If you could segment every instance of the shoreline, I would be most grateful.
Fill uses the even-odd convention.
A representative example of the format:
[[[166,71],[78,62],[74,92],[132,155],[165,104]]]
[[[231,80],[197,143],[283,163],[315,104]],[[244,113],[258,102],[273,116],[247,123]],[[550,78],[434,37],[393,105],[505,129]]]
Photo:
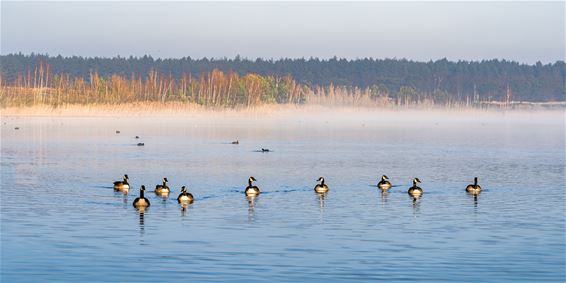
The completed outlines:
[[[453,108],[425,106],[419,107],[364,107],[320,105],[310,105],[268,104],[252,107],[222,108],[214,108],[193,104],[173,102],[162,103],[158,102],[150,103],[146,102],[140,103],[135,102],[124,104],[98,104],[88,105],[74,104],[55,107],[48,105],[44,105],[20,107],[8,107],[0,108],[0,117],[122,117],[168,117],[172,116],[187,117],[204,117],[217,115],[238,117],[245,116],[275,116],[293,113],[302,114],[326,113],[331,115],[354,113],[373,113],[377,114],[398,113],[444,113],[448,114],[499,113],[552,113],[565,112],[565,108],[520,108],[516,109],[510,108],[491,108],[457,107]]]

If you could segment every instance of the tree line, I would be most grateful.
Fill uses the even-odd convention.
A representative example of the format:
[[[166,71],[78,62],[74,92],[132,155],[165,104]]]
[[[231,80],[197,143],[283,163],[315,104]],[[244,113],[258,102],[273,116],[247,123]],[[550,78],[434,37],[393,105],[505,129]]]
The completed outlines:
[[[480,101],[565,101],[565,65],[563,61],[553,63],[528,65],[504,60],[468,61],[451,62],[445,59],[426,62],[418,62],[402,59],[376,59],[370,58],[351,60],[335,58],[324,60],[312,58],[268,60],[262,59],[229,58],[213,59],[203,58],[155,59],[150,56],[101,58],[97,57],[67,57],[36,54],[11,54],[0,56],[0,74],[4,98],[16,99],[15,89],[32,88],[42,88],[46,95],[50,96],[52,92],[68,92],[69,103],[94,98],[97,102],[114,103],[135,100],[185,100],[200,104],[221,106],[250,105],[261,103],[304,103],[315,101],[330,103],[346,102],[350,103],[389,104],[406,105],[423,103],[442,104],[474,103]],[[90,94],[80,94],[76,88],[89,89]]]

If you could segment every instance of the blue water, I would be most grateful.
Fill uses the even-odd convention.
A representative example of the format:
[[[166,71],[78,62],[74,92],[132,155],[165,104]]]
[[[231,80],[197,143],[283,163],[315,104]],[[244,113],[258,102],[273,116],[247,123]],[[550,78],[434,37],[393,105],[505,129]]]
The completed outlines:
[[[55,118],[1,117],[1,282],[165,282],[187,280],[199,282],[371,282],[379,281],[478,282],[564,282],[566,265],[564,113],[532,114],[522,118],[499,113],[463,119],[456,113],[428,117],[418,113],[402,120],[403,113],[392,113],[396,117],[327,115],[313,120],[303,116],[276,118],[256,116],[241,118]],[[141,214],[131,204],[144,183],[152,206]],[[197,198],[184,212],[175,199],[183,184]],[[127,196],[113,191],[111,184],[127,172],[133,188]],[[251,203],[242,193],[251,174],[263,193]],[[166,176],[173,191],[166,201],[150,192]],[[413,177],[419,177],[424,196],[415,201],[406,193]],[[465,187],[477,176],[484,190],[476,200],[465,192]],[[312,191],[319,176],[324,176],[331,190],[323,199]],[[375,186],[382,174],[388,175],[395,187],[383,195]],[[274,151],[267,153],[254,152],[264,146]],[[239,138],[239,146],[229,143]],[[140,140],[145,146],[134,146]]]

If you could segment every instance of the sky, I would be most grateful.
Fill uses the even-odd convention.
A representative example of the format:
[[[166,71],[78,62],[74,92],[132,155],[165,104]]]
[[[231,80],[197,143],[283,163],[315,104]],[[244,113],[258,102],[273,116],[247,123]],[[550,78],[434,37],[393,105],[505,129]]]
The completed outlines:
[[[551,63],[565,58],[565,2],[511,2],[507,1],[455,2],[249,2],[165,2],[161,1],[95,2],[26,2],[1,0],[0,5],[0,53],[37,53],[68,56],[137,56],[150,55],[156,58],[202,57],[215,58],[241,56],[247,58],[329,58],[334,56],[351,59],[368,57],[377,58],[403,58],[420,61],[443,59],[461,60],[505,59],[531,64],[536,62]]]

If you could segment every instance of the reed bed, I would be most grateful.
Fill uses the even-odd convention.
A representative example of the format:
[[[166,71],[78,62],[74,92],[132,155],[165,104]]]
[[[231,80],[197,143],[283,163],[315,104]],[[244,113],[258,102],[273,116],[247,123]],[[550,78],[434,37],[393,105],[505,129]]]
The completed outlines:
[[[203,107],[214,109],[227,108],[251,108],[269,104],[314,105],[349,107],[420,108],[441,107],[445,108],[484,107],[489,104],[476,98],[472,99],[456,100],[445,92],[438,90],[431,93],[422,93],[409,86],[402,86],[398,92],[392,93],[388,90],[378,86],[364,88],[336,85],[319,86],[298,83],[290,76],[263,76],[251,73],[242,76],[234,72],[226,73],[216,70],[194,77],[188,73],[176,78],[169,74],[163,74],[153,71],[143,76],[135,74],[128,76],[115,74],[107,77],[103,77],[92,71],[87,78],[71,76],[67,74],[53,74],[48,65],[41,63],[33,69],[16,75],[14,80],[7,82],[0,75],[0,105],[2,109],[33,107],[57,109],[71,105],[83,105],[108,109],[115,105],[128,105],[121,108],[133,107],[147,111],[158,110],[165,107],[173,111],[181,109],[185,111]],[[508,101],[498,107],[508,107]]]

